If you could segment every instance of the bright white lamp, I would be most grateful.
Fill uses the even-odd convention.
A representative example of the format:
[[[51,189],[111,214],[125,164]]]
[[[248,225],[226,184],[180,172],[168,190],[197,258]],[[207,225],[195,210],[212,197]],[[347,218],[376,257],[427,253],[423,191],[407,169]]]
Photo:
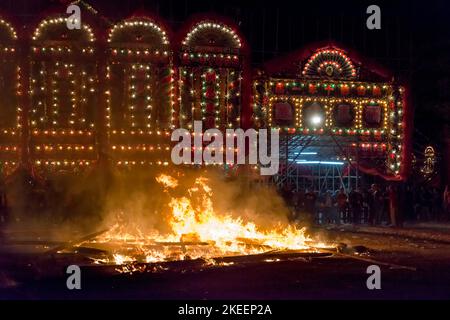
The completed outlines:
[[[319,115],[313,115],[311,118],[311,124],[316,126],[321,124],[322,122],[322,117]]]

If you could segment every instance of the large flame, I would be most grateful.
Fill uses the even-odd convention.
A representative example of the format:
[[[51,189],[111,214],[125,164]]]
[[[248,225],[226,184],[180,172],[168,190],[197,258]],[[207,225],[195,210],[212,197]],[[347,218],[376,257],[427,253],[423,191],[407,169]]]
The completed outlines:
[[[262,231],[255,223],[245,222],[240,218],[235,218],[230,214],[220,214],[215,212],[212,199],[213,191],[208,184],[208,179],[204,177],[198,177],[187,191],[184,196],[172,197],[169,204],[171,210],[168,221],[171,230],[168,234],[162,235],[156,232],[149,234],[143,234],[137,227],[132,231],[125,232],[121,223],[117,224],[108,232],[95,241],[102,243],[127,243],[126,251],[113,253],[114,263],[121,265],[138,260],[148,263],[176,260],[203,258],[208,259],[213,257],[226,256],[256,254],[274,250],[313,250],[326,245],[314,241],[306,233],[305,228],[298,228],[292,225],[280,224],[269,231]],[[165,174],[161,174],[155,179],[162,185],[170,196],[170,190],[179,187],[179,181],[173,177]]]

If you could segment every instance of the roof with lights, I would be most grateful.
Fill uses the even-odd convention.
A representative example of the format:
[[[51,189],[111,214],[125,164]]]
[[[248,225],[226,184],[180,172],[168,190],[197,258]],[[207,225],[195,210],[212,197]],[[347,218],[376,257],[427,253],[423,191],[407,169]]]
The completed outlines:
[[[306,78],[329,79],[342,80],[340,79],[368,81],[391,81],[393,76],[391,72],[372,60],[362,57],[356,51],[347,49],[342,45],[335,42],[330,42],[317,42],[298,50],[278,58],[273,59],[264,64],[263,69],[266,73],[274,76],[279,75],[296,77],[301,76]]]

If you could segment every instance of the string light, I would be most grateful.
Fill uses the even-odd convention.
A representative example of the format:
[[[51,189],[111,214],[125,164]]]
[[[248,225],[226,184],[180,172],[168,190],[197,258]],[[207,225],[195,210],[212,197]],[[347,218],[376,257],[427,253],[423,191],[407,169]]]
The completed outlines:
[[[0,28],[2,32],[2,37],[0,47],[0,58],[3,65],[7,67],[2,69],[2,82],[7,83],[12,83],[12,87],[6,86],[2,93],[4,101],[1,114],[3,126],[0,129],[0,170],[3,175],[7,175],[13,171],[18,164],[21,150],[21,145],[22,109],[18,98],[25,94],[21,84],[21,70],[18,64],[16,52],[17,38],[17,33],[10,23],[0,18]],[[17,65],[17,67],[10,68],[8,67]]]
[[[166,31],[165,31],[158,25],[148,18],[131,18],[133,19],[126,20],[120,23],[115,25],[110,29],[108,38],[108,42],[115,42],[120,35],[124,33],[131,34],[135,29],[141,30],[142,28],[151,32],[155,31],[160,35],[162,45],[167,46],[169,43]]]
[[[108,35],[110,60],[105,75],[110,86],[103,91],[107,98],[106,119],[114,162],[119,166],[138,165],[166,165],[164,158],[170,150],[167,140],[171,130],[181,124],[191,128],[193,120],[215,119],[210,125],[220,129],[239,126],[241,112],[242,58],[239,53],[242,43],[236,32],[225,24],[207,20],[199,22],[188,32],[182,43],[179,68],[174,68],[167,32],[149,18],[132,18],[112,26]],[[303,66],[301,79],[259,79],[254,82],[254,119],[261,124],[275,125],[273,118],[273,109],[277,102],[288,103],[293,107],[293,124],[283,129],[291,133],[359,135],[365,139],[363,143],[355,143],[352,147],[387,154],[386,165],[397,176],[401,169],[404,137],[404,88],[388,83],[353,81],[358,75],[353,63],[341,49],[327,49],[317,50]],[[67,17],[43,19],[33,34],[30,86],[32,105],[30,112],[31,144],[35,164],[41,166],[88,166],[95,162],[97,154],[95,124],[89,110],[98,94],[93,30],[84,22],[75,39],[59,39],[56,45],[51,37],[66,28]],[[115,64],[124,70],[126,123],[112,124],[113,85],[111,77]],[[205,32],[225,35],[228,42],[225,48],[215,47],[214,52],[207,48],[198,49],[198,43]],[[335,123],[334,111],[341,104],[348,104],[355,116],[346,127]],[[312,127],[304,118],[305,105],[319,102],[324,115]],[[20,137],[22,119],[22,106],[17,106],[17,128],[6,128],[0,134]],[[381,120],[379,125],[371,125],[365,120],[368,107],[380,108]],[[0,145],[0,152],[18,153],[21,147],[13,141]],[[0,19],[0,27],[6,28],[12,40],[17,39],[17,34],[9,23]],[[0,48],[0,54],[15,54],[15,46],[9,45]],[[17,94],[24,94],[20,84],[20,68],[17,67]],[[150,34],[154,39],[155,32],[160,39],[149,46],[145,40]],[[151,160],[139,158],[149,153],[156,155]],[[258,85],[264,86],[264,93],[255,92]],[[1,163],[18,163],[10,160]]]
[[[387,172],[395,176],[399,176],[402,163],[402,151],[404,140],[403,121],[404,88],[392,84],[355,81],[350,79],[356,74],[352,72],[347,73],[347,78],[341,78],[344,67],[319,57],[322,54],[343,56],[336,51],[318,52],[309,59],[303,73],[304,77],[297,79],[269,78],[260,78],[255,80],[253,84],[253,106],[255,114],[254,119],[258,120],[260,126],[276,127],[291,134],[297,133],[311,135],[319,135],[323,134],[360,136],[366,142],[360,143],[352,143],[348,146],[355,148],[359,148],[364,152],[370,152],[375,153],[377,157],[385,157]],[[279,127],[274,120],[274,108],[279,104],[289,104],[293,111],[291,125]],[[344,125],[335,123],[335,111],[343,104],[347,105],[349,112],[353,113],[352,119]],[[312,125],[310,122],[312,118],[304,119],[304,113],[313,104],[317,104],[322,110],[324,119]],[[381,115],[379,124],[366,122],[371,108]],[[338,70],[337,74],[330,74],[324,77],[324,69],[328,66],[332,66],[334,70]],[[350,65],[351,61],[342,58]],[[330,79],[331,75],[338,79]],[[314,73],[312,65],[316,66]],[[318,79],[319,75],[323,78]]]
[[[30,80],[32,105],[30,111],[30,125],[32,129],[31,149],[35,164],[44,167],[77,166],[88,166],[95,162],[97,155],[95,141],[95,123],[94,114],[88,108],[92,108],[96,99],[96,70],[94,56],[94,48],[89,44],[96,40],[90,26],[84,23],[74,39],[68,39],[62,36],[57,45],[54,45],[54,36],[59,31],[66,30],[66,18],[50,18],[42,21],[34,32],[33,39]],[[80,140],[73,140],[76,136]]]
[[[306,76],[326,76],[330,77],[335,76],[345,78],[352,78],[356,77],[356,70],[352,62],[343,51],[336,49],[320,49],[310,57],[304,67],[302,74]]]
[[[176,104],[176,93],[174,89],[174,81],[175,72],[172,67],[172,54],[169,49],[169,41],[166,31],[149,18],[144,17],[140,18],[132,18],[119,23],[111,28],[108,37],[110,57],[110,62],[107,68],[108,89],[106,90],[107,100],[106,124],[109,129],[110,143],[109,147],[111,155],[117,166],[154,165],[165,162],[169,155],[169,144],[167,139],[170,135],[169,129],[174,128],[176,123],[174,112]],[[112,99],[112,92],[122,84],[124,87],[122,99]],[[142,160],[142,157],[151,157],[152,161]],[[148,38],[152,40],[152,46],[148,47]],[[158,108],[154,108],[154,104],[158,104]],[[120,77],[116,77],[119,71]],[[120,82],[114,82],[116,78]]]
[[[54,26],[58,26],[64,28],[63,30],[67,30],[67,18],[58,17],[56,18],[51,18],[45,19],[41,21],[35,31],[34,31],[32,39],[35,41],[39,41],[43,39],[45,40],[47,39],[44,35],[46,31],[54,27]],[[91,27],[88,24],[84,23],[80,26],[87,36],[87,42],[95,42],[95,37]]]
[[[240,39],[234,30],[224,24],[211,21],[203,21],[198,23],[188,32],[186,36],[182,42],[182,44],[186,46],[191,46],[190,42],[194,39],[199,32],[211,30],[216,31],[222,32],[230,37],[233,43],[237,48],[241,48],[242,44]]]
[[[326,117],[325,118],[324,126],[333,129],[333,119],[331,110],[338,107],[342,103],[347,103],[354,107],[356,114],[355,118],[350,126],[347,126],[345,132],[349,134],[363,133],[367,131],[373,134],[378,133],[379,129],[375,128],[368,128],[364,129],[364,124],[363,117],[364,111],[367,105],[376,104],[381,106],[384,115],[382,125],[383,133],[388,127],[387,118],[387,102],[382,99],[352,98],[332,98],[317,96],[306,96],[272,95],[268,99],[268,105],[269,111],[267,112],[268,122],[269,126],[273,126],[273,109],[276,104],[280,102],[286,102],[294,106],[294,117],[295,121],[293,124],[298,127],[302,127],[306,125],[303,119],[304,104],[316,102],[323,105]],[[334,133],[337,131],[331,131]]]
[[[12,40],[17,40],[17,35],[16,31],[9,22],[6,21],[0,18],[0,26],[6,29],[7,30],[9,35]]]

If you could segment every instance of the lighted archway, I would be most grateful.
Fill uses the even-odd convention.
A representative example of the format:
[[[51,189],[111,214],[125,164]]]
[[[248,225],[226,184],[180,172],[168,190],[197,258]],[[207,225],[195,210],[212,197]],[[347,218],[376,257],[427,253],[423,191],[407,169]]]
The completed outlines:
[[[242,80],[245,63],[245,57],[242,52],[243,42],[237,31],[219,19],[201,19],[190,24],[181,38],[180,60],[181,64],[180,71],[180,123],[182,127],[192,128],[194,120],[202,120],[206,128],[231,128],[240,126],[242,106]]]
[[[107,117],[106,121],[109,132],[109,152],[114,163],[118,165],[145,165],[164,164],[168,155],[163,155],[167,150],[166,141],[163,137],[168,138],[169,129],[173,127],[175,98],[172,62],[172,52],[170,47],[169,32],[162,24],[146,16],[136,16],[118,23],[109,30],[108,40],[110,55],[107,78],[109,90]],[[126,138],[127,144],[123,143]]]
[[[83,22],[80,29],[69,29],[67,26],[67,17],[53,17],[41,21],[38,26],[35,30],[32,37],[33,41],[40,41],[44,42],[53,41],[60,41],[65,42],[69,41],[84,42],[94,42],[95,38],[93,30],[87,23]]]
[[[95,53],[95,36],[92,27],[84,21],[79,29],[67,29],[67,17],[56,16],[44,19],[39,23],[32,36],[32,54],[30,75],[31,91],[31,108],[29,112],[29,117],[31,134],[30,153],[35,165],[54,169],[70,167],[82,167],[92,164],[97,157],[95,137],[98,100],[99,96],[97,89],[97,65]]]
[[[182,42],[183,46],[190,47],[204,48],[208,49],[217,48],[230,48],[239,49],[242,45],[242,41],[236,32],[230,27],[223,23],[210,20],[204,20],[194,25],[192,29],[187,33]]]

